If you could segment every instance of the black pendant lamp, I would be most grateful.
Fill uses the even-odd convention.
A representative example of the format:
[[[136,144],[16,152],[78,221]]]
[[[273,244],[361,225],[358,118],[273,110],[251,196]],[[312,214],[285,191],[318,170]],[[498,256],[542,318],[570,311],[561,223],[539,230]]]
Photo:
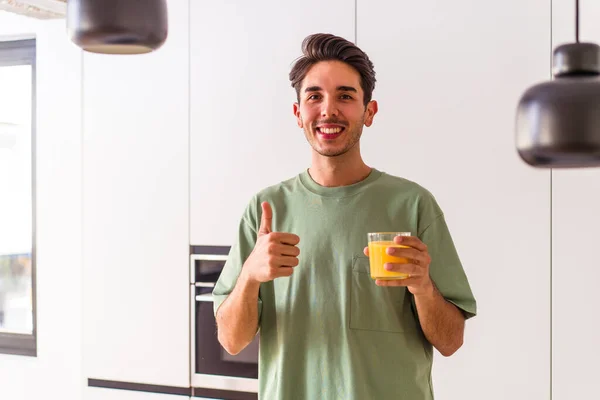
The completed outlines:
[[[72,41],[84,50],[90,52],[108,54],[139,54],[148,53],[161,47],[166,40],[168,32],[168,24],[166,0],[67,0],[67,30]]]
[[[519,155],[528,164],[535,167],[558,168],[580,168],[600,166],[600,47],[595,43],[579,43],[579,0],[576,0],[576,42],[559,46],[553,52],[553,70],[554,80],[535,85],[527,90],[521,98],[517,109],[516,126],[516,144]]]

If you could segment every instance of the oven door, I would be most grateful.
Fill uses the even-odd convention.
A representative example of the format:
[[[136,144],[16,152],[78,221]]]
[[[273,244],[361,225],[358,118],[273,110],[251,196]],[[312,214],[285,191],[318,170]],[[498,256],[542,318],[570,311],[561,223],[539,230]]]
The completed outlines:
[[[196,270],[195,279],[191,286],[191,350],[192,386],[196,388],[203,388],[238,391],[254,393],[258,393],[258,355],[259,335],[242,351],[238,355],[233,356],[226,352],[218,341],[216,325],[213,309],[214,305],[212,295],[212,290],[220,272],[214,274],[215,264],[214,258],[204,264],[204,271],[207,266],[212,266],[213,274],[197,273],[202,269],[202,262],[197,255],[192,255],[192,261]]]

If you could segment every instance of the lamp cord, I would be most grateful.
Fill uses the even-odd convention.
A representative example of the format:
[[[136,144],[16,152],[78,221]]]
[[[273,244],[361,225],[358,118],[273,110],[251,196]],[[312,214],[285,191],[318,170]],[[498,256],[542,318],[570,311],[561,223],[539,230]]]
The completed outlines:
[[[580,21],[579,12],[579,0],[576,0],[575,9],[575,17],[576,21],[575,22],[576,38],[576,42],[579,43],[579,19]]]

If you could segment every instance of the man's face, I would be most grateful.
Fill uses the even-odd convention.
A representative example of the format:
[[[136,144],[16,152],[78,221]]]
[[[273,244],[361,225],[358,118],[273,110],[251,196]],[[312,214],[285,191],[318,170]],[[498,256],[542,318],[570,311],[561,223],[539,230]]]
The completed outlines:
[[[304,129],[306,138],[314,150],[321,155],[328,157],[335,157],[346,153],[355,147],[361,137],[363,126],[370,126],[377,109],[377,103],[373,100],[365,107],[363,102],[364,94],[360,84],[360,74],[350,66],[340,61],[323,61],[312,66],[303,80],[299,95],[300,103],[294,103],[294,113],[297,119],[298,126]]]

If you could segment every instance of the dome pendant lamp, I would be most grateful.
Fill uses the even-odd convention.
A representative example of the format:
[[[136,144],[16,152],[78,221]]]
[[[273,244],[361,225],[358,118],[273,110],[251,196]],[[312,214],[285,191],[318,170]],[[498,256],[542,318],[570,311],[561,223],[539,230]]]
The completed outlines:
[[[76,45],[89,52],[107,54],[141,54],[151,52],[161,47],[166,40],[168,32],[168,24],[166,0],[67,0],[67,29],[69,37]]]
[[[517,107],[516,124],[516,146],[521,159],[533,167],[548,168],[580,168],[600,166],[600,47],[595,43],[579,43],[579,0],[576,0],[575,14],[576,26],[576,42],[558,46],[553,53],[553,70],[554,80],[538,84],[530,88],[523,94]]]

